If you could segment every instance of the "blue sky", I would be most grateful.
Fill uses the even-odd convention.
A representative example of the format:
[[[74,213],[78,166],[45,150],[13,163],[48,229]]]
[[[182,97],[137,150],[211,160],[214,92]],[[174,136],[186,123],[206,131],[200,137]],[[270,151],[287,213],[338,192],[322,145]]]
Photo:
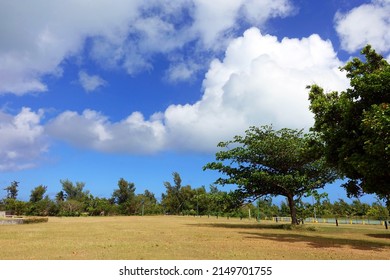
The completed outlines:
[[[163,181],[172,181],[172,172],[179,172],[184,183],[193,187],[210,186],[219,174],[210,171],[202,172],[202,166],[214,159],[217,143],[243,133],[249,126],[272,124],[277,128],[287,127],[308,129],[313,123],[313,117],[308,108],[306,85],[316,83],[328,90],[344,90],[349,82],[338,69],[351,57],[359,55],[360,49],[368,43],[390,60],[390,0],[349,1],[335,0],[324,1],[292,0],[208,1],[202,0],[164,1],[92,1],[57,1],[41,0],[24,2],[0,0],[0,187],[0,197],[5,195],[3,188],[15,180],[20,182],[19,199],[28,199],[31,189],[41,184],[48,186],[48,194],[53,197],[61,188],[60,179],[85,182],[87,190],[99,197],[110,197],[121,177],[135,183],[137,194],[149,189],[159,198],[164,190]],[[325,189],[333,200],[345,197],[345,192],[335,184]]]

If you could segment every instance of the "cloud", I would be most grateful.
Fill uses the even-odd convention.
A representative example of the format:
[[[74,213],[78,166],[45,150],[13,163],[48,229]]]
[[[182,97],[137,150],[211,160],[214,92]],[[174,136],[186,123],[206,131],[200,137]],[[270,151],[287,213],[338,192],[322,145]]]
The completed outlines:
[[[81,114],[69,111],[61,114],[50,122],[46,128],[49,134],[79,147],[90,148],[105,152],[152,153],[166,150],[208,152],[215,151],[217,142],[230,139],[235,135],[243,133],[249,126],[273,124],[276,128],[288,127],[293,128],[309,128],[313,123],[313,117],[309,110],[308,92],[305,86],[316,83],[330,90],[342,90],[348,87],[348,81],[338,68],[342,63],[338,59],[330,41],[325,41],[317,35],[299,39],[287,38],[280,40],[273,36],[261,34],[258,28],[250,28],[241,36],[231,41],[226,50],[223,60],[215,59],[210,65],[203,82],[203,97],[195,104],[171,105],[163,112],[158,112],[146,121],[140,112],[135,112],[120,122],[110,122],[106,116],[91,110],[86,110]]]
[[[202,66],[197,63],[193,61],[187,61],[185,62],[181,61],[183,62],[172,63],[166,72],[166,76],[169,81],[174,82],[188,81],[192,79],[196,74]]]
[[[167,55],[174,51],[185,51],[185,47],[195,46],[190,50],[200,56],[209,55],[224,49],[229,41],[242,25],[261,25],[269,18],[288,15],[291,10],[290,0],[245,1],[241,0],[207,1],[203,0],[149,1],[136,0],[130,1],[115,0],[111,1],[95,1],[91,6],[89,2],[74,0],[62,1],[38,0],[28,1],[22,5],[12,1],[1,1],[0,8],[0,77],[0,93],[9,93],[21,95],[31,92],[40,92],[49,90],[43,79],[47,76],[61,77],[63,71],[62,64],[68,58],[87,54],[102,67],[122,69],[132,75],[153,68],[153,57],[158,54]]]
[[[278,128],[287,127],[308,129],[313,123],[313,117],[309,110],[308,93],[305,87],[310,84],[316,83],[333,90],[345,89],[348,85],[348,81],[338,68],[342,63],[338,59],[330,41],[324,41],[317,35],[313,35],[307,38],[297,39],[284,38],[281,42],[274,36],[264,35],[256,28],[251,28],[246,31],[242,37],[238,37],[229,44],[223,60],[213,60],[203,82],[204,92],[201,100],[194,104],[180,105],[171,105],[164,113],[169,140],[167,142],[173,148],[207,151],[213,150],[219,141],[230,139],[236,134],[240,134],[251,125],[261,125],[272,124]]]
[[[159,151],[164,147],[165,135],[165,129],[161,122],[161,120],[157,119],[145,121],[141,113],[135,112],[122,121],[114,123],[110,122],[107,117],[95,111],[87,109],[81,114],[71,111],[67,111],[61,114],[47,124],[46,129],[49,135],[56,138],[61,139],[78,147],[98,150],[104,152],[115,153],[147,154]]]
[[[100,77],[96,75],[89,75],[84,71],[79,71],[79,82],[86,92],[90,92],[94,91],[100,87],[104,86],[108,83]]]
[[[93,60],[100,67],[125,71],[132,76],[141,71],[152,70],[154,56],[164,55],[171,62],[166,71],[167,79],[174,82],[189,79],[206,68],[213,56],[221,54],[229,43],[244,26],[264,24],[268,18],[290,15],[291,7],[290,0],[244,1],[234,1],[169,0],[97,1],[91,6],[89,2],[75,0],[63,1],[38,0],[33,2],[29,1],[21,5],[11,1],[0,1],[0,94],[11,94],[22,95],[50,90],[45,82],[47,76],[62,78],[64,62],[71,62],[73,58],[80,58],[82,70],[84,60]],[[42,125],[43,111],[35,112],[26,107],[16,116],[0,112],[0,170],[25,169],[36,165],[48,149],[50,137],[58,138],[77,146],[106,152],[149,153],[170,149],[189,149],[193,133],[189,128],[183,129],[187,122],[181,122],[177,117],[187,117],[191,112],[194,129],[199,131],[205,138],[199,143],[199,151],[214,145],[216,136],[210,141],[210,130],[218,123],[219,128],[213,135],[232,130],[233,124],[226,125],[224,116],[230,109],[222,105],[208,104],[207,100],[202,100],[195,104],[172,105],[164,112],[158,112],[147,120],[140,112],[134,112],[120,122],[113,122],[99,112],[88,109],[81,113],[66,111]],[[93,91],[106,84],[103,79],[80,70],[79,81],[86,91]],[[212,119],[210,127],[203,125]],[[211,90],[205,88],[205,93]]]
[[[67,58],[77,54],[83,50],[85,39],[91,36],[101,36],[108,37],[112,34],[125,34],[128,20],[133,15],[132,11],[137,9],[138,1],[95,1],[93,7],[86,2],[73,0],[67,1],[58,1],[38,0],[33,2],[29,1],[22,5],[12,1],[1,1],[0,12],[0,35],[1,39],[0,46],[0,93],[12,93],[21,95],[30,92],[36,92],[48,90],[42,79],[48,75],[60,76],[62,72],[61,63]]]
[[[276,17],[284,17],[288,15],[293,11],[293,7],[290,1],[282,0],[269,0],[257,1],[253,0],[247,1],[242,0],[238,1],[234,0],[217,0],[213,1],[201,0],[195,0],[194,17],[194,22],[191,28],[192,33],[199,34],[201,41],[205,48],[210,49],[225,47],[228,39],[234,34],[232,31],[240,26],[236,24],[239,20],[243,20],[254,26],[262,26],[268,19]],[[225,42],[217,44],[218,41]]]
[[[40,124],[43,116],[43,111],[34,112],[29,108],[24,107],[18,114],[14,116],[0,111],[0,171],[19,170],[33,167],[37,165],[43,153],[47,152],[48,148],[48,141],[44,131],[44,127]]]
[[[386,0],[374,0],[370,3],[359,6],[346,13],[338,12],[335,17],[335,26],[341,41],[341,44],[344,49],[350,52],[354,52],[364,47],[365,45],[370,44],[379,52],[390,52],[390,22],[389,18],[390,10],[390,1]]]

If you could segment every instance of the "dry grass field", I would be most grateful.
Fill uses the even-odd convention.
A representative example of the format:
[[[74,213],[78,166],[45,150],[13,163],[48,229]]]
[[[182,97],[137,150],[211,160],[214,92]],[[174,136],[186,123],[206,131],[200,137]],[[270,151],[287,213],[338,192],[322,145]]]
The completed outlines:
[[[100,217],[50,218],[48,223],[17,225],[0,225],[0,259],[5,260],[81,260],[85,259],[96,260],[151,260],[178,259],[185,260],[236,259],[305,260],[352,259],[362,259],[369,260],[390,259],[390,231],[381,226],[363,225],[310,225],[315,227],[315,231],[300,229],[282,229],[280,224],[269,222],[258,223],[254,221],[209,217],[191,217],[158,216],[154,217]]]

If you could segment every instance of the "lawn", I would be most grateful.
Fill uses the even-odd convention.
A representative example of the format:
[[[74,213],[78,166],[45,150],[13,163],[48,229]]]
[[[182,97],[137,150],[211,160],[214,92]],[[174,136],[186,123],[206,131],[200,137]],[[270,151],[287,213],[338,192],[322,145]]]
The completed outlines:
[[[16,225],[0,225],[0,259],[29,260],[80,260],[84,259],[97,260],[147,260],[180,259],[184,260],[237,259],[269,259],[273,260],[318,259],[326,260],[331,259],[390,259],[390,231],[381,226],[369,225],[333,225],[321,224],[305,225],[316,230],[296,229],[284,229],[280,223],[249,220],[230,219],[210,217],[147,216],[143,217],[87,217],[65,218],[50,217],[47,223]]]

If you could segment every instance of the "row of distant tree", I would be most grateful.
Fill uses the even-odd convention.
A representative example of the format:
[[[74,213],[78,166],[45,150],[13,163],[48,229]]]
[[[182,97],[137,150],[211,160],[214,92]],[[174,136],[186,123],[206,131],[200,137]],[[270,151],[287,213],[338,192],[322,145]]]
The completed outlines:
[[[93,216],[108,215],[191,215],[237,217],[246,218],[250,217],[264,219],[279,216],[290,216],[290,209],[287,202],[283,202],[279,205],[274,204],[271,197],[265,197],[243,204],[235,199],[234,193],[222,191],[211,185],[208,192],[205,187],[193,188],[189,185],[182,185],[182,180],[178,172],[173,172],[173,183],[164,181],[165,191],[159,201],[152,192],[146,190],[141,194],[136,194],[136,189],[134,183],[129,182],[122,178],[118,180],[117,188],[113,192],[110,198],[102,198],[94,196],[85,188],[85,184],[81,182],[74,183],[68,180],[61,180],[62,190],[51,200],[46,193],[48,187],[40,185],[31,190],[29,201],[22,201],[17,199],[19,183],[15,181],[5,188],[7,195],[0,202],[0,210],[12,212],[16,215],[59,216],[73,216],[88,215]],[[390,211],[378,201],[370,205],[356,200],[349,204],[341,199],[331,204],[326,193],[312,192],[310,196],[311,203],[300,200],[296,201],[298,218],[316,217],[369,217],[375,219],[387,219]]]

